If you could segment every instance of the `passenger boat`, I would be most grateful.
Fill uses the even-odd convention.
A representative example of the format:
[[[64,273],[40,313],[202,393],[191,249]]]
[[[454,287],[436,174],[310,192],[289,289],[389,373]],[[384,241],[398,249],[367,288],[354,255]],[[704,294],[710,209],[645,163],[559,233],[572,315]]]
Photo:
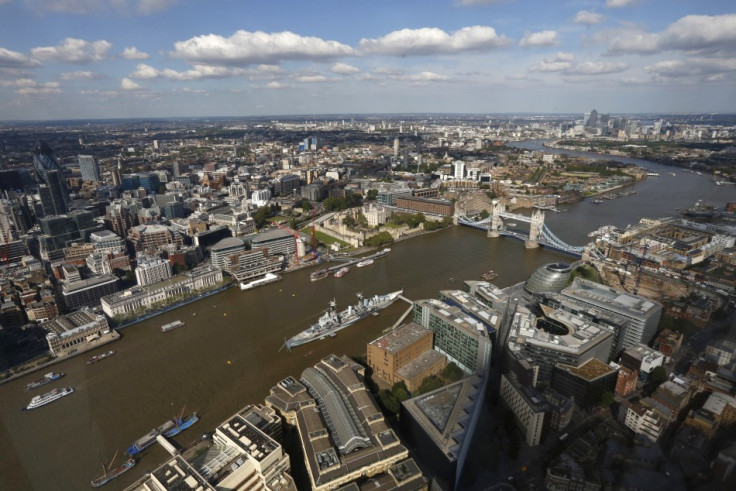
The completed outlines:
[[[65,388],[57,388],[41,395],[34,396],[29,403],[22,411],[25,412],[37,408],[55,401],[74,392],[73,387],[67,387]]]
[[[356,266],[360,268],[363,267],[371,265],[375,262],[374,261],[373,259],[366,259],[362,261],[361,261],[356,264]]]
[[[281,276],[272,273],[268,273],[261,278],[252,281],[248,283],[240,283],[240,289],[244,291],[261,286],[274,282],[281,280]]]
[[[176,426],[173,420],[167,420],[166,422],[158,427],[153,429],[148,433],[134,442],[126,451],[128,455],[132,456],[144,450],[154,443],[159,435],[164,434]]]
[[[358,299],[357,303],[340,312],[336,311],[336,300],[331,301],[328,308],[315,324],[298,334],[287,340],[285,344],[288,349],[316,340],[335,336],[337,332],[391,305],[403,293],[403,289],[384,295],[376,295],[368,299],[363,297],[361,293],[357,294]]]
[[[98,488],[102,486],[110,481],[115,479],[135,466],[136,462],[133,458],[129,458],[119,466],[111,470],[109,468],[114,461],[117,453],[108,466],[103,465],[103,474],[100,478],[95,479],[90,482],[91,487]]]
[[[32,390],[64,377],[65,373],[49,372],[41,378],[31,382],[24,387],[26,391]]]
[[[111,350],[104,353],[96,355],[90,358],[86,363],[88,364],[92,364],[102,360],[115,354],[116,352],[115,350]]]
[[[334,277],[339,278],[343,276],[349,272],[350,268],[348,267],[343,267],[334,273]]]
[[[169,331],[185,325],[185,323],[179,320],[175,320],[177,321],[160,326],[162,327],[160,328],[162,332],[167,332]]]

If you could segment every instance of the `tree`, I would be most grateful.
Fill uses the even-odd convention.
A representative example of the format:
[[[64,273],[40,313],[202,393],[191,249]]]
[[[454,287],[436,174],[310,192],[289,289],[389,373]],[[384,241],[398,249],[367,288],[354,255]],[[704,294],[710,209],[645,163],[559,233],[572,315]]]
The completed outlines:
[[[481,211],[480,215],[481,219],[485,219],[489,217],[490,215],[489,211],[485,209]]]
[[[443,386],[442,380],[435,375],[431,375],[431,376],[424,378],[418,389],[416,391],[417,395],[419,395],[439,388]]]
[[[379,400],[385,409],[393,414],[397,414],[400,408],[400,403],[394,396],[390,391],[384,389],[379,392]]]
[[[393,238],[389,232],[384,231],[369,237],[364,241],[364,245],[370,247],[379,247],[393,242]]]
[[[367,200],[377,200],[378,190],[374,189],[369,189],[367,193]]]
[[[347,226],[349,228],[353,228],[357,225],[357,221],[355,219],[352,215],[347,215],[343,220],[343,224]]]
[[[461,379],[466,374],[453,362],[449,362],[443,370],[441,374],[444,379],[449,382],[454,382]]]
[[[403,380],[395,383],[392,387],[391,391],[392,395],[396,398],[398,402],[402,402],[410,397],[409,392]]]
[[[255,224],[258,229],[262,228],[270,217],[272,213],[272,208],[269,206],[265,206],[258,209],[253,217]]]
[[[306,199],[303,199],[300,205],[302,209],[304,212],[308,212],[312,210],[313,207],[310,201]]]

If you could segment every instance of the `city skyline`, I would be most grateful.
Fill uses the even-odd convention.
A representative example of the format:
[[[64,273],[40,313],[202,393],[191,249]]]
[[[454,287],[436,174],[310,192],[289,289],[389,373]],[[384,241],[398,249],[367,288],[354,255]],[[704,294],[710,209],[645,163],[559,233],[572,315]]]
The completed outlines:
[[[221,0],[215,6],[190,0],[0,0],[0,120],[23,120],[359,113],[582,113],[595,107],[600,113],[645,112],[659,113],[736,112],[736,14],[726,1],[668,2],[657,0],[615,0],[551,2],[511,0],[462,0],[353,3],[332,1],[262,3]]]

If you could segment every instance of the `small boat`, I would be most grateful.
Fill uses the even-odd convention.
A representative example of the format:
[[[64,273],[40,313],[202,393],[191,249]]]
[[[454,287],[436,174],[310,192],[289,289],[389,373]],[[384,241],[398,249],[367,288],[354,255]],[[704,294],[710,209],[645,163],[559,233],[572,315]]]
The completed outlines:
[[[169,331],[185,325],[185,323],[179,320],[175,320],[177,321],[160,326],[162,327],[160,328],[162,332],[167,332]]]
[[[41,395],[34,396],[29,403],[22,411],[25,412],[37,408],[55,401],[74,392],[73,387],[67,387],[65,388],[57,388]]]
[[[196,413],[194,413],[183,421],[180,417],[176,417],[174,421],[176,426],[162,434],[166,437],[172,437],[187,429],[200,420]]]
[[[490,281],[497,277],[498,275],[499,274],[492,270],[490,270],[486,272],[481,274],[481,278],[486,281]]]
[[[356,266],[360,268],[363,267],[370,265],[374,263],[374,260],[372,259],[366,259],[357,263]]]
[[[325,278],[329,275],[329,271],[326,269],[321,269],[310,273],[310,280],[312,281],[316,281]]]
[[[114,350],[110,350],[110,351],[100,354],[94,356],[89,359],[86,363],[89,364],[93,364],[115,354],[117,352]]]
[[[38,388],[51,382],[59,379],[65,376],[65,374],[60,372],[49,372],[41,378],[31,382],[25,386],[25,390],[27,391]]]
[[[110,481],[115,479],[135,466],[136,462],[133,458],[129,458],[120,465],[114,469],[110,470],[110,467],[114,461],[117,454],[117,452],[107,467],[103,463],[103,476],[93,480],[90,483],[91,487],[98,488],[102,486]]]
[[[339,278],[343,276],[349,272],[350,268],[348,267],[343,267],[338,270],[338,271],[334,273],[335,278]]]

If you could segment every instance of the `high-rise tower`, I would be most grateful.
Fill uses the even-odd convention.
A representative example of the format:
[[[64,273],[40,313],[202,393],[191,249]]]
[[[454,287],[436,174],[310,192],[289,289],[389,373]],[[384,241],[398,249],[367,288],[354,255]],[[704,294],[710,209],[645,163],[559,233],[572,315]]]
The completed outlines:
[[[46,216],[63,214],[68,211],[68,204],[70,200],[69,193],[61,167],[58,163],[51,149],[44,141],[39,139],[34,147],[33,154],[33,164],[38,179],[40,183],[39,189],[43,210]]]
[[[94,181],[98,182],[101,181],[99,169],[98,164],[95,160],[93,156],[89,155],[78,155],[78,158],[81,174],[82,179],[86,181]]]

